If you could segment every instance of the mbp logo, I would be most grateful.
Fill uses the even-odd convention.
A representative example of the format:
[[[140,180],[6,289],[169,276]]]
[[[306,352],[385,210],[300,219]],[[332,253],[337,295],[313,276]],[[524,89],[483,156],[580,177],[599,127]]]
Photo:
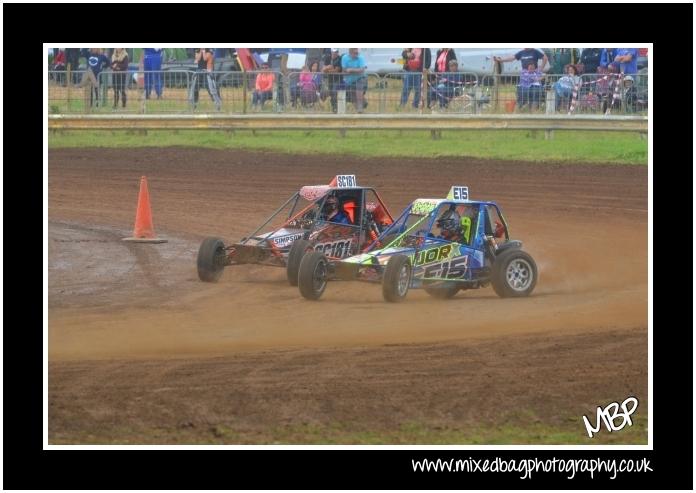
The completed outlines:
[[[583,420],[589,437],[592,438],[594,434],[600,431],[602,423],[603,422],[609,432],[615,431],[619,431],[624,428],[627,423],[630,427],[633,424],[630,416],[634,413],[638,406],[639,402],[637,398],[630,396],[621,403],[614,402],[606,406],[603,410],[601,406],[597,406],[596,417],[596,426],[594,427],[591,425],[587,417],[583,415]],[[620,426],[617,426],[616,422],[617,418],[621,418]],[[619,407],[623,411],[619,413]]]

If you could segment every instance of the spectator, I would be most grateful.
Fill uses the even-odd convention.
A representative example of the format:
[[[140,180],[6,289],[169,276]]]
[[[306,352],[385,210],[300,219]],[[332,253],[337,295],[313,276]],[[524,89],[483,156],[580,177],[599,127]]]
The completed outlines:
[[[462,94],[464,85],[464,74],[458,73],[458,62],[455,60],[450,60],[448,72],[439,75],[439,80],[436,89],[435,94],[439,102],[439,108],[446,108],[448,105],[450,100],[454,97]]]
[[[144,72],[145,99],[149,99],[153,86],[158,99],[161,99],[163,86],[162,81],[161,67],[162,63],[162,48],[144,48],[143,51],[141,60]]]
[[[277,89],[276,103],[281,106],[285,104],[284,96],[285,98],[284,81],[284,75],[287,75],[287,69],[286,64],[288,55],[285,53],[269,52],[267,59],[271,71],[282,74],[276,81]]]
[[[530,110],[535,109],[541,101],[543,73],[539,70],[533,61],[529,61],[526,70],[523,70],[520,76],[520,82],[517,87],[517,104],[520,109],[529,103]]]
[[[582,72],[586,74],[596,74],[598,68],[600,64],[602,49],[600,48],[586,48],[582,50],[580,59],[580,63],[584,66]]]
[[[613,62],[616,55],[616,48],[604,48],[601,53],[600,60],[600,66],[605,68],[609,70],[611,65],[613,65]]]
[[[300,86],[302,79],[305,74],[311,78],[308,67],[305,63],[302,68],[299,74],[297,73],[291,73],[289,77],[290,77],[290,93],[291,105],[293,108],[296,107],[297,99],[299,98],[300,90]],[[305,81],[306,83],[306,76]]]
[[[321,76],[318,71],[318,62],[312,62],[311,70],[305,65],[303,66],[298,78],[298,82],[291,87],[291,99],[292,105],[294,108],[299,97],[302,105],[309,105],[313,104],[318,100],[319,96],[318,92],[321,86]]]
[[[621,90],[621,99],[617,99],[613,101],[613,109],[621,109],[622,104],[624,112],[628,113],[632,113],[636,111],[636,105],[638,98],[633,76],[627,75],[623,80],[623,86]]]
[[[344,78],[346,89],[346,100],[353,103],[358,113],[363,113],[365,106],[365,94],[367,87],[367,78],[364,73],[367,67],[363,57],[358,52],[358,48],[349,48],[348,56],[342,56],[342,71],[347,74]]]
[[[456,54],[452,48],[441,48],[436,53],[436,58],[434,68],[435,74],[429,76],[428,85],[429,89],[427,93],[427,108],[431,108],[431,98],[436,95],[437,74],[447,72],[449,69],[449,62],[456,59]]]
[[[252,106],[255,110],[260,103],[262,109],[265,101],[272,99],[273,95],[273,89],[275,74],[269,71],[269,65],[267,62],[263,62],[261,66],[261,72],[256,76],[255,89],[252,95]]]
[[[301,74],[300,79],[300,96],[302,105],[310,105],[315,103],[319,100],[322,79],[321,74],[319,71],[319,62],[315,61],[311,63],[309,72],[306,74]]]
[[[619,72],[628,75],[637,75],[637,67],[638,49],[634,48],[617,48],[615,54],[614,63],[619,65]]]
[[[59,73],[54,74],[56,82],[64,86],[65,78],[65,74],[63,73],[66,69],[66,58],[65,51],[60,49],[54,49],[54,57],[51,66],[50,70],[58,72]]]
[[[129,60],[128,54],[124,48],[116,48],[112,56],[111,63],[111,67],[113,72],[114,102],[113,109],[117,108],[119,100],[119,94],[121,96],[122,105],[125,109],[127,100],[127,94],[126,92],[128,84],[127,80]]]
[[[87,97],[87,91],[85,94],[85,107],[91,108],[99,105],[99,88],[100,86],[99,75],[104,67],[110,66],[110,60],[102,54],[101,50],[97,48],[92,48],[83,52],[87,59],[87,69],[84,74],[80,85],[89,91],[89,101]]]
[[[79,68],[80,48],[65,48],[66,62],[66,71],[68,68],[71,72],[72,84],[76,84],[78,79],[76,72],[80,69]]]
[[[523,50],[519,51],[513,55],[510,55],[506,57],[500,57],[494,56],[494,61],[501,62],[506,62],[515,60],[519,60],[521,63],[523,72],[527,66],[528,67],[530,62],[533,62],[536,68],[538,65],[538,60],[543,60],[539,69],[542,73],[548,62],[548,56],[539,50],[532,48],[524,48]]]
[[[195,50],[194,60],[197,64],[197,70],[194,75],[191,88],[192,93],[192,101],[194,110],[196,109],[199,99],[199,91],[201,84],[205,84],[212,101],[214,102],[216,111],[221,111],[221,102],[213,72],[214,68],[214,52],[210,49],[200,48]]]
[[[429,48],[407,48],[402,52],[403,64],[403,68],[406,73],[402,78],[403,85],[400,106],[405,107],[412,89],[414,90],[413,107],[418,109],[420,103],[422,79],[422,70],[429,69],[431,61],[431,53]]]
[[[337,48],[332,48],[329,56],[325,56],[323,62],[324,66],[322,72],[326,75],[325,79],[327,82],[327,88],[329,95],[333,113],[337,113],[337,92],[340,87],[342,87],[342,69],[341,56]]]
[[[575,87],[581,84],[581,79],[577,74],[577,67],[571,64],[566,67],[566,74],[553,84],[554,91],[556,96],[556,105],[557,109],[564,111],[568,110],[570,105],[573,91]]]
[[[610,105],[613,99],[614,85],[616,82],[614,77],[614,73],[616,69],[614,65],[610,65],[610,69],[600,64],[598,68],[598,77],[595,85],[596,89],[596,93],[602,113],[605,113],[607,109]]]
[[[554,74],[565,74],[564,70],[568,65],[576,63],[579,57],[577,49],[563,48],[556,48],[549,50],[552,56],[548,57],[550,64],[550,68],[549,73]]]

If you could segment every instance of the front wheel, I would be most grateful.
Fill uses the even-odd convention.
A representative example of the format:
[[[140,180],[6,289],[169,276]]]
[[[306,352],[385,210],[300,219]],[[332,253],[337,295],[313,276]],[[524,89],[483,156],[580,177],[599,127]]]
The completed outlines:
[[[208,282],[217,282],[222,274],[226,261],[226,256],[224,243],[221,239],[209,237],[204,239],[199,248],[197,263],[198,274],[201,281]]]
[[[325,256],[319,252],[311,252],[303,256],[300,262],[298,277],[298,285],[300,292],[304,298],[311,300],[318,300],[321,296],[326,288],[328,277],[328,262]]]
[[[302,259],[307,252],[312,250],[310,242],[302,239],[297,239],[292,245],[288,255],[286,272],[288,281],[291,286],[298,286],[298,281],[299,267]]]
[[[503,252],[495,258],[492,270],[491,283],[497,295],[501,297],[522,297],[529,296],[535,287],[537,280],[537,267],[535,262],[529,254],[519,249],[512,249]]]
[[[412,271],[409,259],[406,255],[393,255],[387,263],[382,283],[384,299],[389,302],[399,302],[405,299],[409,289]]]

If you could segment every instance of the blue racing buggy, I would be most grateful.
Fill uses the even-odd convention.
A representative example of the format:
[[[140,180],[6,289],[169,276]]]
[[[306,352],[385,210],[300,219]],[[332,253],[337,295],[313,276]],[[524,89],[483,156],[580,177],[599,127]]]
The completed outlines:
[[[537,282],[537,267],[532,257],[521,249],[523,242],[510,239],[507,224],[496,202],[470,201],[467,187],[453,186],[446,199],[418,199],[411,203],[394,223],[386,229],[362,253],[343,259],[329,259],[320,252],[312,252],[305,255],[299,265],[298,286],[303,297],[312,300],[320,299],[329,280],[357,280],[382,283],[384,300],[392,302],[403,301],[410,288],[423,288],[432,296],[438,298],[451,298],[460,290],[481,288],[491,284],[499,297],[523,297],[531,294]]]

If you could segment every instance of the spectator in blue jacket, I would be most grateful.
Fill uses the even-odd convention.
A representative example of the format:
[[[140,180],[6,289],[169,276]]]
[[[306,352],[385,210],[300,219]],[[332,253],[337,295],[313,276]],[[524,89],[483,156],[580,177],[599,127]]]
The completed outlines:
[[[142,56],[143,68],[145,72],[144,78],[145,94],[145,98],[149,100],[153,86],[158,99],[161,99],[163,86],[161,70],[163,49],[161,48],[144,48]]]
[[[604,48],[601,53],[599,66],[605,68],[609,70],[611,64],[612,66],[614,61],[616,50],[616,48]]]
[[[617,48],[615,54],[614,63],[619,65],[619,72],[628,75],[635,75],[637,72],[637,68],[638,48]]]

